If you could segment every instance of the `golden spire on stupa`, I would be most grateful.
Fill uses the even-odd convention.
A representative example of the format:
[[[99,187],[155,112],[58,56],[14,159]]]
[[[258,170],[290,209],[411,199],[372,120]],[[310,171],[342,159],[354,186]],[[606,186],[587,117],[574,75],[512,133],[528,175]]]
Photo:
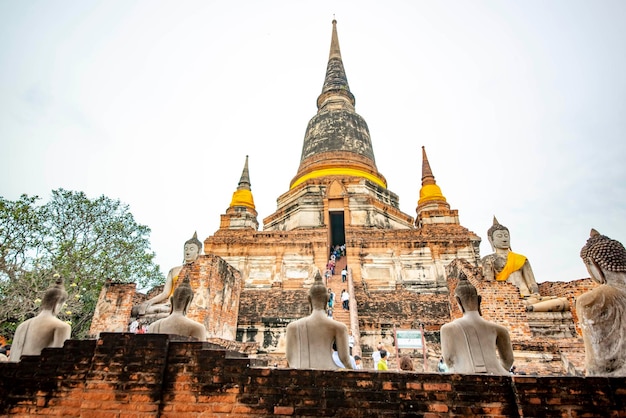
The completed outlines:
[[[242,206],[250,208],[255,209],[254,199],[251,190],[251,185],[249,176],[248,165],[248,156],[246,155],[245,163],[239,183],[237,189],[234,193],[229,207],[233,207]]]
[[[422,186],[420,190],[420,197],[418,203],[418,207],[429,202],[446,202],[446,199],[443,195],[439,186],[437,185],[428,160],[424,146],[422,146],[422,156],[423,160],[422,167]]]

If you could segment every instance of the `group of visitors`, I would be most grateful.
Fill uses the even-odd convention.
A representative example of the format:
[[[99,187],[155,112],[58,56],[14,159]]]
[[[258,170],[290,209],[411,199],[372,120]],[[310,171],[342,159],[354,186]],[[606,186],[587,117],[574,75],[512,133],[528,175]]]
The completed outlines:
[[[129,332],[137,334],[143,334],[147,333],[149,327],[136,319],[134,319],[129,325]]]
[[[327,316],[331,318],[333,317],[333,311],[336,300],[335,294],[331,288],[328,288]],[[350,300],[349,292],[345,289],[343,289],[340,298],[342,305],[343,310],[349,310],[349,298]]]
[[[388,352],[385,348],[382,342],[379,342],[376,350],[372,353],[373,365],[374,370],[388,370],[388,363],[387,365],[388,357]]]
[[[335,261],[331,259],[330,258],[326,266],[325,277],[327,281],[328,282],[334,274],[335,266]]]
[[[362,363],[362,358],[358,355],[352,355],[352,352],[350,352],[350,362],[353,370],[359,370],[363,368]],[[332,357],[334,362],[337,366],[341,368],[345,368],[339,357],[336,345],[333,341],[333,348]],[[350,338],[353,339],[352,335],[350,335]]]
[[[336,263],[332,260],[329,260],[327,264],[325,274],[326,282],[328,283],[334,274],[335,268]],[[341,274],[342,282],[346,283],[348,272],[347,266],[346,266],[341,270]]]
[[[379,342],[377,349],[372,353],[373,365],[374,370],[389,370],[388,359],[390,354],[382,343],[383,342]],[[415,369],[411,357],[407,355],[403,355],[399,360],[399,368],[404,371],[414,371]]]
[[[345,250],[346,248],[345,244],[337,245],[339,244],[332,246],[330,252],[330,258],[334,260],[339,260],[341,256],[345,256]]]
[[[331,247],[329,259],[326,266],[325,277],[328,282],[335,273],[335,267],[338,260],[343,256],[345,256],[345,244],[340,245],[336,245]],[[345,282],[347,275],[347,267],[342,270],[342,281]]]

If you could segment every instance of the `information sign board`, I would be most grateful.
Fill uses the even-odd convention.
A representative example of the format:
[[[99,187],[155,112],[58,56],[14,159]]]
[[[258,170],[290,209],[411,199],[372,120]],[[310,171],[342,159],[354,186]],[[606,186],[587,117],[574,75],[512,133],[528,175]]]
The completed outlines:
[[[397,343],[397,347],[400,349],[406,348],[421,349],[423,348],[423,343],[422,334],[421,330],[397,330],[396,333]]]

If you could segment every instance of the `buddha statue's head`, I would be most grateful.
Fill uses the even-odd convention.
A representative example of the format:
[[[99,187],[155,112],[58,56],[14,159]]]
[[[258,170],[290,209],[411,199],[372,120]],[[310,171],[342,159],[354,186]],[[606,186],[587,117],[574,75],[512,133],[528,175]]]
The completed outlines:
[[[195,231],[193,237],[185,242],[184,247],[184,263],[190,263],[196,260],[201,253],[203,246],[202,242],[198,240],[197,235]]]
[[[309,290],[309,294],[308,298],[312,309],[320,309],[324,310],[328,301],[328,292],[326,287],[323,282],[319,271],[317,271],[314,282]]]
[[[510,249],[510,234],[508,228],[498,222],[494,215],[493,221],[493,225],[489,228],[487,232],[489,241],[494,251],[497,249]]]
[[[465,274],[461,271],[459,274],[459,282],[454,293],[456,299],[462,312],[473,311],[480,311],[481,296],[477,292],[476,288],[470,283]]]
[[[613,273],[626,273],[626,250],[620,242],[603,235],[594,229],[591,229],[590,236],[585,245],[581,250],[580,255],[587,268],[592,278],[599,283],[604,284],[607,276]]]
[[[41,306],[41,310],[50,310],[56,315],[60,310],[62,306],[68,298],[68,294],[64,287],[64,282],[63,278],[59,275],[55,273],[55,284],[48,288],[45,293],[42,299]]]
[[[171,312],[178,310],[182,310],[183,315],[186,315],[188,306],[189,306],[193,298],[194,294],[192,289],[190,285],[189,276],[190,275],[186,275],[182,282],[176,289],[173,294],[171,298]]]

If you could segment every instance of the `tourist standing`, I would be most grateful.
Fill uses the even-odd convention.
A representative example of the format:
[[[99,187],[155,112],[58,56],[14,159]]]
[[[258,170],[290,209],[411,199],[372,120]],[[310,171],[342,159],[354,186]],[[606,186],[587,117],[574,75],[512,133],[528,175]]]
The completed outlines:
[[[387,351],[383,349],[383,350],[380,351],[380,361],[379,361],[377,366],[377,370],[388,370],[387,359]]]
[[[373,362],[373,366],[374,370],[377,370],[377,367],[380,360],[381,359],[380,352],[383,348],[383,346],[382,342],[379,342],[377,346],[376,350],[373,351],[372,356]]]
[[[438,371],[442,373],[448,372],[448,368],[446,364],[445,363],[443,358],[441,358],[438,364]]]
[[[400,359],[400,369],[404,371],[414,371],[414,367],[413,362],[410,356],[407,355],[403,355]]]
[[[344,310],[349,310],[349,299],[350,297],[348,292],[344,289],[342,292],[341,296],[342,306]]]

